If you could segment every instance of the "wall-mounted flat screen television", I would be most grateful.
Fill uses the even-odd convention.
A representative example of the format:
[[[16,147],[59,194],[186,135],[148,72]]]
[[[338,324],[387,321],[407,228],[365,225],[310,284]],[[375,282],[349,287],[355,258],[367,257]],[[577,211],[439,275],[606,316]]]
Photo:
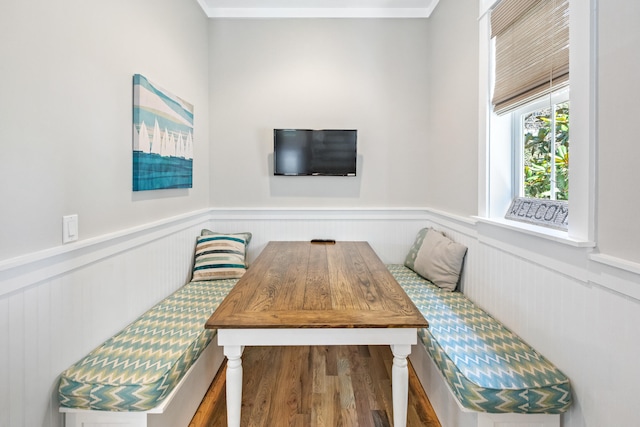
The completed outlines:
[[[322,176],[356,176],[357,144],[357,130],[340,130],[334,129],[320,130],[298,129],[274,129],[274,175],[280,175],[299,176],[303,175]]]

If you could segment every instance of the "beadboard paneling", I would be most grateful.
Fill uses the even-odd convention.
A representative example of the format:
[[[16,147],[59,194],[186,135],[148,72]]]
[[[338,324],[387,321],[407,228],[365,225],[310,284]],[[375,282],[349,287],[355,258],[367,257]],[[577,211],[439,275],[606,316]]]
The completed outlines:
[[[204,227],[230,232],[249,230],[254,236],[249,248],[249,259],[253,260],[269,240],[304,240],[316,237],[369,241],[385,262],[401,262],[418,230],[425,224],[426,212],[419,210],[373,210],[363,211],[229,211],[195,212],[91,240],[30,255],[21,259],[0,262],[0,343],[0,415],[0,427],[62,427],[63,417],[58,413],[57,386],[59,374],[69,366],[187,281],[190,274],[195,238]]]
[[[589,248],[574,248],[555,243],[549,247],[549,243],[514,245],[513,241],[503,242],[499,235],[478,227],[475,237],[468,227],[452,226],[432,215],[430,223],[469,248],[465,261],[462,285],[465,294],[516,333],[557,366],[570,378],[574,392],[574,404],[562,418],[563,427],[636,425],[638,421],[635,393],[640,372],[637,356],[640,352],[640,336],[636,327],[640,322],[640,300],[633,297],[634,293],[622,294],[614,289],[638,290],[640,278],[631,268],[615,270],[611,267],[603,267],[598,257],[590,262]],[[562,257],[556,257],[556,252],[562,252]]]
[[[249,249],[249,261],[253,260],[269,240],[307,240],[313,238],[368,241],[385,263],[401,263],[420,228],[431,225],[468,247],[461,282],[462,289],[474,301],[527,341],[568,375],[574,388],[574,406],[562,417],[563,427],[614,425],[633,425],[637,420],[635,397],[636,379],[640,377],[640,365],[635,360],[640,348],[637,326],[640,322],[640,300],[634,297],[640,278],[633,269],[616,269],[616,262],[591,256],[588,248],[565,248],[558,243],[504,242],[500,233],[469,219],[423,209],[294,210],[276,209],[213,209],[205,212],[195,212],[68,247],[31,255],[23,260],[0,263],[0,427],[61,427],[62,417],[58,412],[56,389],[59,373],[185,282],[189,275],[195,238],[204,227],[224,232],[250,231],[254,234]],[[630,290],[626,295],[615,290]]]
[[[286,210],[282,209],[270,210],[231,210],[221,209],[212,211],[210,228],[222,232],[250,231],[254,234],[248,249],[250,262],[256,257],[269,241],[306,240],[317,238],[351,241],[368,241],[384,263],[402,263],[418,231],[428,224],[427,212],[423,209],[320,210]]]
[[[41,278],[35,283],[28,283],[14,291],[0,295],[0,359],[0,427],[62,426],[62,416],[58,413],[57,384],[59,374],[69,366],[136,318],[147,309],[185,283],[189,275],[195,239],[208,220],[197,214],[198,219],[182,218],[189,226],[176,228],[174,221],[164,229],[165,236],[158,236],[158,225],[152,227],[146,232],[137,229],[135,235],[151,233],[143,244],[129,242],[129,248],[122,247],[121,237],[96,243],[104,254],[92,257],[85,263],[73,259],[75,254],[82,260],[87,251],[69,251],[66,266],[58,262],[59,254],[55,254],[57,267],[65,271],[61,274],[54,274],[48,278]],[[48,261],[45,257],[35,261],[39,265]],[[30,270],[27,262],[20,267],[25,271]],[[22,280],[14,275],[10,280]]]

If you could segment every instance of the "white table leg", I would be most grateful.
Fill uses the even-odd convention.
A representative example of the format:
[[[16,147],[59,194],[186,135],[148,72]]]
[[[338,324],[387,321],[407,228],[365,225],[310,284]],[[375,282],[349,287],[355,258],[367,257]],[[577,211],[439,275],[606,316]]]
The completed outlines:
[[[407,358],[411,351],[411,345],[392,345],[391,349],[394,356],[392,368],[392,391],[393,413],[394,427],[406,427],[407,418],[408,396],[408,365]]]
[[[224,346],[224,353],[227,358],[226,381],[227,417],[228,423],[228,427],[239,427],[241,418],[242,386],[243,375],[242,362],[241,358],[244,347],[240,346]]]

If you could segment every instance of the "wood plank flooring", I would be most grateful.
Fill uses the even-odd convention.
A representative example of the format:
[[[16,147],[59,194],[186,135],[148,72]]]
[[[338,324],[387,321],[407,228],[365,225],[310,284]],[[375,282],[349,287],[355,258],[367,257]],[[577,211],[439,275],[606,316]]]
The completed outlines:
[[[315,346],[311,347],[246,347],[243,356],[243,393],[241,427],[263,427],[384,427],[392,425],[391,369],[392,355],[388,346]],[[224,363],[204,398],[189,427],[226,427],[225,365]],[[413,370],[410,365],[408,418],[407,427],[441,427],[439,422]]]

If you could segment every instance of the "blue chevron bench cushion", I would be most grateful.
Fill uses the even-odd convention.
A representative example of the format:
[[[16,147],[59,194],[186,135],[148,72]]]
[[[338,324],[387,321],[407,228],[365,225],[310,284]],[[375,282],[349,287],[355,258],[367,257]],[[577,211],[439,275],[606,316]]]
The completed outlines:
[[[131,324],[62,373],[58,391],[61,406],[83,409],[114,411],[144,411],[154,408],[171,392],[215,335],[215,331],[203,329],[205,322],[236,283],[238,279],[226,279],[213,281],[190,282],[152,308]]]
[[[464,407],[474,411],[493,413],[535,413],[556,414],[565,412],[572,403],[570,382],[566,376],[547,360],[517,336],[459,292],[450,292],[434,285],[403,265],[387,265],[388,269],[428,321],[430,328],[419,330],[419,337],[459,401]]]

